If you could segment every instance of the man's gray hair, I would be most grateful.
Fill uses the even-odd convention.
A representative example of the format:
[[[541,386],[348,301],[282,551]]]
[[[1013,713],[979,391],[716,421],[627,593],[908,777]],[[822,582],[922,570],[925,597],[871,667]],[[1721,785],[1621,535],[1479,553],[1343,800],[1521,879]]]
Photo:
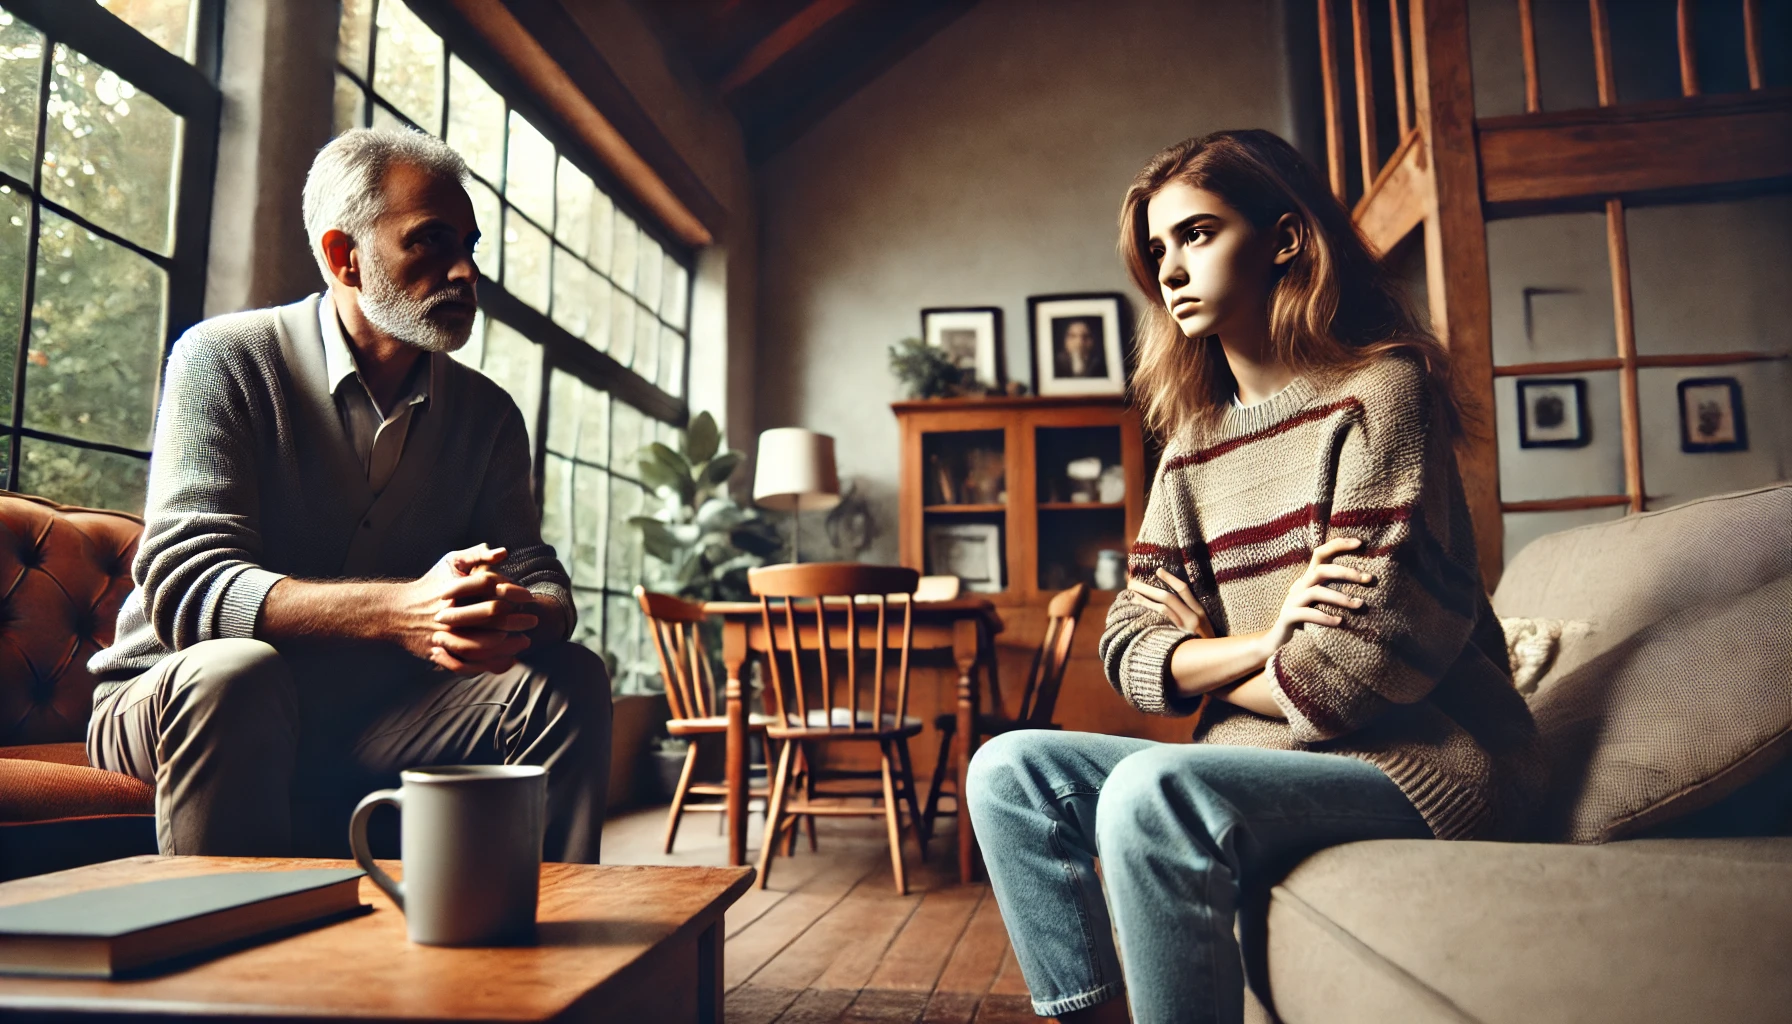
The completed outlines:
[[[444,142],[416,130],[355,128],[342,133],[320,151],[309,170],[303,190],[302,213],[311,251],[327,284],[335,281],[321,247],[321,235],[332,229],[341,231],[360,244],[385,210],[383,184],[388,168],[397,163],[413,165],[435,176],[465,185],[470,175],[464,159]]]

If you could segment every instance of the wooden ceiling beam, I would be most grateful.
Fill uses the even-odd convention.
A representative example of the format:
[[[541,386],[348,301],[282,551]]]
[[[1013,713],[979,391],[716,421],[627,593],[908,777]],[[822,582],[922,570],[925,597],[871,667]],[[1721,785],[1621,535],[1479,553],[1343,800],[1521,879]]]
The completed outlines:
[[[720,81],[719,88],[724,96],[735,93],[760,76],[811,38],[824,27],[858,5],[859,0],[815,0],[777,28],[752,48]]]
[[[1484,199],[1491,205],[1551,204],[1609,196],[1745,183],[1792,176],[1792,88],[1719,96],[1701,96],[1578,111],[1481,119],[1477,126]]]

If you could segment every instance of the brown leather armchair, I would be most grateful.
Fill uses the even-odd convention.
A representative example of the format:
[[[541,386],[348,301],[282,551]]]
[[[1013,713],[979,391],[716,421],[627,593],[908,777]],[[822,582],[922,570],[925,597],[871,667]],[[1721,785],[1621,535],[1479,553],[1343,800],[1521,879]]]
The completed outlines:
[[[0,880],[156,850],[152,787],[135,778],[90,767],[84,749],[95,681],[86,668],[89,657],[113,640],[118,608],[132,588],[130,572],[143,521],[127,513],[61,506],[39,498],[0,490]]]

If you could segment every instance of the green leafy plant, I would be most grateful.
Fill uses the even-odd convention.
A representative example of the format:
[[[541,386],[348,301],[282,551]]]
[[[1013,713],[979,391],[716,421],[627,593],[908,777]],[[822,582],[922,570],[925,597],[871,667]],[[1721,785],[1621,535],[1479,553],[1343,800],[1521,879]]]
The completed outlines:
[[[728,491],[727,482],[744,457],[740,451],[723,447],[720,430],[708,411],[694,417],[682,435],[678,450],[657,441],[638,449],[634,456],[641,478],[663,502],[655,515],[631,517],[630,522],[640,531],[643,546],[655,563],[649,568],[648,588],[692,600],[743,600],[750,596],[745,574],[779,551],[783,543],[774,527],[754,508],[741,506]]]
[[[951,361],[942,349],[926,345],[917,339],[907,338],[888,349],[891,371],[906,389],[910,398],[934,398],[960,394],[963,389],[963,371]]]

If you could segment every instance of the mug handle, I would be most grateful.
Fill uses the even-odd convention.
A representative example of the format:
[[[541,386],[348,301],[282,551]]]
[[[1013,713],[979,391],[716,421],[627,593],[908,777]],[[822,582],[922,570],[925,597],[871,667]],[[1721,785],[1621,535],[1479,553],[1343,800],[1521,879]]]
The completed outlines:
[[[402,792],[396,788],[372,792],[359,802],[352,816],[350,826],[350,841],[355,860],[393,901],[402,912],[405,908],[403,884],[395,881],[375,863],[370,853],[367,840],[367,825],[373,810],[381,805],[389,805],[402,812]]]

